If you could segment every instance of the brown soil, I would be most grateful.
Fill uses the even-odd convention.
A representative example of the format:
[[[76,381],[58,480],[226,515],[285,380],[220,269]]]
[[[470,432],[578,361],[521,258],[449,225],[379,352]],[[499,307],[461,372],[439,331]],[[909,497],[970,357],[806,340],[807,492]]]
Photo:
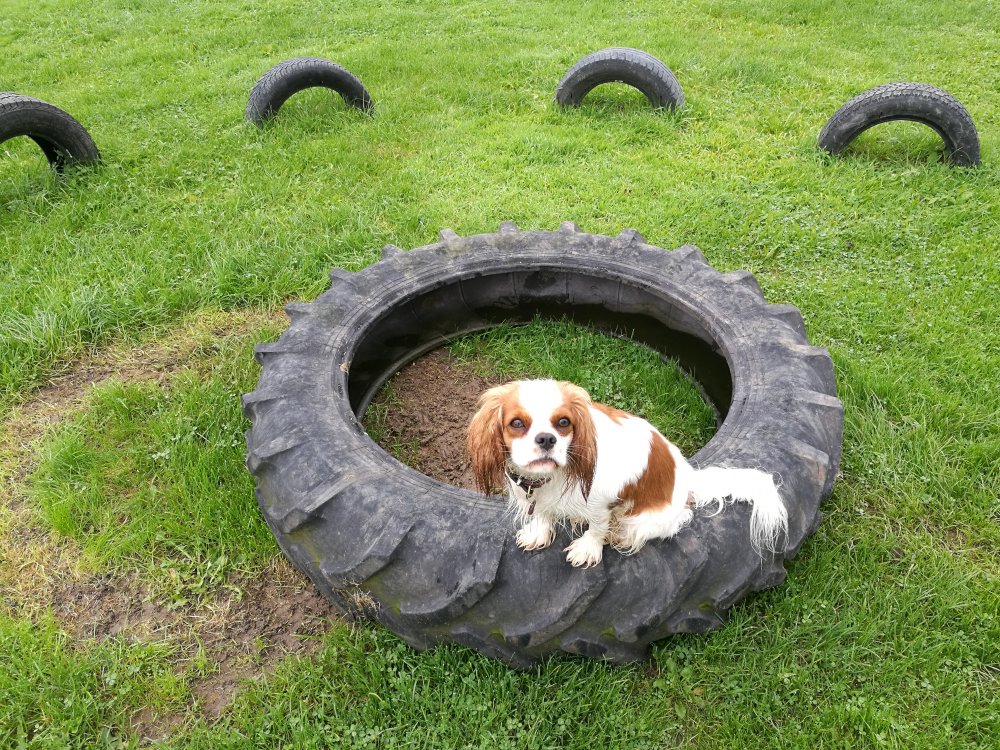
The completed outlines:
[[[169,336],[145,345],[91,352],[17,406],[0,424],[0,614],[34,620],[49,611],[66,631],[79,640],[121,637],[131,642],[168,641],[175,645],[178,669],[197,656],[204,667],[189,685],[196,704],[189,710],[163,716],[143,710],[132,721],[139,737],[147,741],[164,735],[193,713],[212,720],[218,717],[244,682],[267,673],[287,654],[309,654],[319,647],[318,635],[328,630],[335,612],[318,591],[283,559],[276,560],[257,576],[235,575],[200,602],[173,609],[155,600],[147,585],[133,575],[88,572],[75,541],[50,531],[23,499],[23,481],[36,465],[37,446],[48,429],[84,405],[90,389],[110,379],[166,381],[175,370],[208,368],[214,343],[221,337],[245,335],[283,320],[280,313],[206,313],[192,317]]]
[[[369,414],[380,413],[377,440],[383,448],[429,476],[443,482],[469,489],[474,488],[469,460],[466,451],[466,427],[474,412],[479,395],[485,390],[502,382],[496,377],[482,377],[472,366],[458,362],[446,349],[438,349],[412,363],[400,371],[376,399]]]
[[[167,641],[178,647],[175,657],[179,666],[197,657],[206,665],[206,674],[190,681],[195,712],[210,721],[217,719],[246,681],[256,679],[271,671],[288,654],[308,655],[316,650],[336,613],[313,585],[283,559],[276,559],[257,576],[231,575],[225,586],[200,602],[174,609],[152,598],[147,587],[133,575],[98,574],[56,579],[49,598],[50,612],[73,638],[102,640],[118,635],[130,642]],[[132,723],[139,737],[146,740],[162,737],[183,718],[176,712],[160,715],[145,709],[135,716]]]

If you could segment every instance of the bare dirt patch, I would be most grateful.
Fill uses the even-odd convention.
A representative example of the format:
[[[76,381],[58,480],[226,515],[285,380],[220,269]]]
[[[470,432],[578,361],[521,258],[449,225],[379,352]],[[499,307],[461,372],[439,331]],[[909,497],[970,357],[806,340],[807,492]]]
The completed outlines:
[[[172,374],[183,369],[206,370],[219,338],[241,336],[285,320],[281,312],[241,312],[235,313],[209,312],[192,316],[170,334],[143,344],[93,351],[24,399],[0,425],[0,614],[35,620],[49,611],[67,632],[79,640],[121,637],[130,642],[168,641],[175,646],[178,670],[197,657],[202,667],[189,684],[194,701],[190,712],[162,716],[145,710],[133,719],[139,737],[152,740],[169,732],[188,716],[199,715],[211,721],[218,717],[244,682],[267,673],[287,654],[309,654],[319,647],[319,636],[329,628],[335,611],[309,582],[281,558],[268,565],[259,575],[233,574],[221,588],[196,603],[174,608],[157,601],[137,575],[88,571],[75,541],[48,530],[24,500],[22,485],[37,463],[39,444],[47,430],[85,405],[89,391],[110,379],[132,381],[155,380],[165,385]]]
[[[149,632],[151,638],[159,632],[181,645],[179,653],[186,659],[199,658],[208,666],[207,673],[190,683],[196,713],[211,722],[217,719],[248,680],[255,680],[272,671],[282,659],[293,654],[304,656],[314,653],[321,645],[320,636],[327,631],[336,614],[332,606],[306,578],[283,559],[277,559],[257,576],[237,575],[230,578],[224,591],[207,601],[178,610],[171,610],[155,602],[139,600],[131,606],[130,633]],[[147,710],[133,717],[133,726],[142,739],[156,739],[170,732],[179,718],[178,714],[157,715]],[[113,584],[105,591],[94,592],[96,601],[103,605],[122,601],[122,593]],[[99,625],[110,633],[121,621],[112,619]],[[86,610],[87,602],[84,596],[81,609]],[[110,607],[100,605],[99,610],[107,612]]]
[[[375,400],[370,408],[365,420],[371,434],[383,448],[423,473],[440,481],[468,489],[474,489],[470,464],[466,451],[466,428],[475,410],[479,395],[485,390],[501,383],[499,376],[481,376],[473,365],[458,362],[446,349],[438,349],[420,358],[401,370]]]

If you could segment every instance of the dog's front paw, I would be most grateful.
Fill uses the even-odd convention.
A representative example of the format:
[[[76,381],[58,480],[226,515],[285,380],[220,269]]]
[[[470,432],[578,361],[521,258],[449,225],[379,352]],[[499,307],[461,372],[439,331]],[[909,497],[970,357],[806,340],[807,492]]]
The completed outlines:
[[[516,542],[519,547],[527,551],[544,549],[552,543],[555,535],[555,530],[553,524],[546,520],[537,517],[520,528],[516,536]]]
[[[567,561],[575,567],[591,567],[601,563],[604,545],[602,541],[589,534],[585,534],[572,542],[565,550],[567,554]]]

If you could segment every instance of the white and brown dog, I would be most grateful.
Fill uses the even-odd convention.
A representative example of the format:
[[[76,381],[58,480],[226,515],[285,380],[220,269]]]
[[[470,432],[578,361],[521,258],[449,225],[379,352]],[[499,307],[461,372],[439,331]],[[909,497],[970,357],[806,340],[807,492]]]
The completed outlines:
[[[695,470],[675,446],[644,419],[594,402],[584,389],[562,380],[522,380],[495,387],[482,394],[468,430],[468,445],[476,487],[486,493],[506,488],[521,524],[515,540],[523,550],[543,549],[552,543],[559,521],[586,525],[586,531],[566,548],[567,560],[575,566],[592,566],[601,562],[604,545],[609,542],[623,552],[636,552],[649,540],[674,536],[691,520],[694,510],[715,503],[719,512],[727,499],[752,504],[749,535],[753,548],[778,551],[778,543],[787,531],[787,514],[772,476],[759,470],[714,467]]]

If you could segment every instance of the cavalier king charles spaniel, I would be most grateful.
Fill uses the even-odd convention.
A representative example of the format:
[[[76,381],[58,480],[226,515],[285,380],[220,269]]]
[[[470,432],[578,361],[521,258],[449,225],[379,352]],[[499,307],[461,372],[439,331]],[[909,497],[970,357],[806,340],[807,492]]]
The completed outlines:
[[[467,434],[475,484],[481,492],[491,493],[505,486],[521,526],[515,540],[523,550],[540,550],[551,544],[560,520],[588,527],[565,550],[571,565],[591,567],[600,563],[606,542],[626,553],[637,552],[649,540],[673,537],[692,520],[693,510],[713,504],[721,511],[727,499],[752,504],[749,539],[754,548],[779,551],[778,544],[787,531],[787,513],[771,475],[755,469],[710,467],[696,470],[662,434],[644,419],[592,401],[587,391],[569,382],[550,380],[522,380],[495,387],[482,394]]]

